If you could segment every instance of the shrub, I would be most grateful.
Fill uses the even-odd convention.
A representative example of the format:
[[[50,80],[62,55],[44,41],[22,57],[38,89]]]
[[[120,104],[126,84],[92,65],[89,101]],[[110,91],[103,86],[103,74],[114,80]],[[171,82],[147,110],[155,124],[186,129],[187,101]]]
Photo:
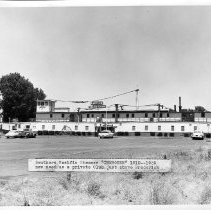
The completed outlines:
[[[142,179],[143,177],[143,172],[135,172],[132,174],[133,178],[139,180],[137,179]]]

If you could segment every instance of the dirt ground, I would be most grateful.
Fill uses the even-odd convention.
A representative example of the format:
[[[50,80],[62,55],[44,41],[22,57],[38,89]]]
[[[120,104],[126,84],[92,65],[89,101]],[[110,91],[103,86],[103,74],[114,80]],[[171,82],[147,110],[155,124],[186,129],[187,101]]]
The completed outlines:
[[[46,206],[53,205],[68,205],[117,204],[140,204],[151,205],[158,204],[162,205],[175,204],[211,204],[211,142],[203,141],[194,141],[189,138],[125,137],[117,137],[113,139],[108,139],[100,140],[95,137],[51,136],[39,136],[35,139],[7,139],[0,137],[0,205],[4,206],[11,205],[42,205]],[[27,160],[30,158],[144,158],[159,158],[165,153],[168,159],[172,159],[172,171],[166,174],[158,173],[105,173],[83,172],[27,172]]]

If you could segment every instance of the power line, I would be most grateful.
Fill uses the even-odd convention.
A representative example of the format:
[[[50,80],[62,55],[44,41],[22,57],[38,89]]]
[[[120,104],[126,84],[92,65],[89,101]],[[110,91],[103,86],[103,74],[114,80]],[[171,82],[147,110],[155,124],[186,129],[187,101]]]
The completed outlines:
[[[66,102],[75,103],[86,103],[94,101],[103,101],[109,99],[110,99],[124,95],[131,93],[136,91],[136,92],[140,90],[138,89],[136,89],[134,90],[122,93],[112,96],[98,99],[92,100],[79,100],[75,101],[71,100],[72,101],[66,100],[55,99],[54,101]]]

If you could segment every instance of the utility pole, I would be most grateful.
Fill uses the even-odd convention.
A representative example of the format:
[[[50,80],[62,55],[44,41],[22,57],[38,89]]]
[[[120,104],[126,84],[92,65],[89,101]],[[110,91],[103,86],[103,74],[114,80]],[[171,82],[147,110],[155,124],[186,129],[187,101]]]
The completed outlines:
[[[77,108],[78,121],[79,124],[79,118],[80,116],[79,111],[80,113],[80,108]]]
[[[120,104],[115,104],[115,121],[117,124],[118,120],[118,105]]]
[[[106,126],[106,131],[107,129],[107,110],[108,112],[107,107],[106,105],[106,122],[105,120]]]
[[[137,89],[135,90],[136,94],[136,110],[138,110],[139,102],[138,97],[139,89]]]
[[[158,105],[158,121],[160,121],[160,109],[161,105],[159,103]]]

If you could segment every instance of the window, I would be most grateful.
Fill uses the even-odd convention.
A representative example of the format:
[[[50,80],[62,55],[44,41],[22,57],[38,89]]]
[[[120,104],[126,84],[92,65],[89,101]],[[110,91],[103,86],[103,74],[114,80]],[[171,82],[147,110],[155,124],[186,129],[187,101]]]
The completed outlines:
[[[92,114],[91,117],[94,118],[94,114]]]
[[[85,130],[88,131],[89,130],[89,126],[85,126]]]
[[[18,128],[21,128],[21,124],[20,125],[19,123]]]
[[[45,106],[48,106],[48,102],[45,102]]]
[[[53,116],[53,114],[50,114],[50,118],[54,117]]]
[[[148,125],[145,125],[145,131],[148,131]]]
[[[161,114],[163,113],[160,113],[160,117],[161,119],[163,115]]]
[[[132,126],[132,131],[135,131],[136,130],[136,126]]]
[[[41,104],[41,102],[36,103],[38,104],[39,107]]]
[[[45,128],[45,125],[42,125],[42,130],[46,129]]]
[[[197,126],[194,126],[194,131],[198,130],[197,129]]]
[[[149,117],[148,116],[148,113],[145,113],[145,118]]]
[[[129,118],[129,114],[126,114],[126,118]]]
[[[203,118],[205,117],[205,113],[203,111],[201,114],[202,119]]]
[[[169,113],[167,113],[167,118],[169,118]]]
[[[112,114],[112,118],[115,118],[115,114]]]
[[[52,130],[55,130],[55,125],[52,125]]]
[[[76,124],[75,126],[75,130],[78,130],[78,126]]]
[[[174,131],[174,126],[171,126],[171,131]]]
[[[41,102],[41,106],[44,106],[44,102]]]
[[[181,131],[185,131],[185,130],[184,126],[181,126]]]
[[[133,112],[132,114],[132,118],[136,117],[135,116]]]
[[[89,116],[91,115],[87,114],[87,118],[91,117]]]
[[[158,129],[158,131],[161,131],[161,126],[159,124]]]
[[[120,118],[120,114],[117,114],[117,117]]]
[[[102,118],[104,118],[104,114],[102,114]]]
[[[153,113],[153,118],[155,118],[155,113]]]
[[[64,118],[64,114],[62,112],[61,117]]]

